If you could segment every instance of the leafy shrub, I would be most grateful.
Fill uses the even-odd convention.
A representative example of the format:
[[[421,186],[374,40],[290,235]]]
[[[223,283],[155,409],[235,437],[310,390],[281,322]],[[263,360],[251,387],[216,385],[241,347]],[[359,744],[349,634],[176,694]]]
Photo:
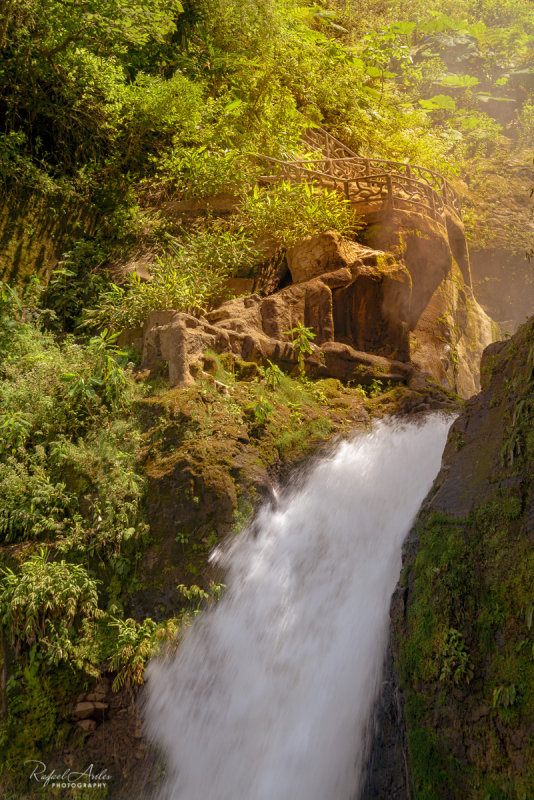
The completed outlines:
[[[64,561],[54,562],[48,560],[48,553],[44,548],[32,555],[22,564],[17,574],[7,567],[0,571],[0,609],[3,623],[18,654],[22,648],[30,648],[35,644],[47,663],[56,665],[61,661],[67,661],[79,666],[77,655],[77,639],[83,635],[85,624],[99,617],[97,585],[82,566],[68,563]]]
[[[199,147],[187,149],[182,147],[172,151],[158,161],[157,183],[168,192],[172,190],[180,192],[184,197],[196,200],[212,197],[221,193],[235,194],[243,190],[253,173],[252,162],[236,150],[226,150],[211,146],[203,145]]]
[[[66,551],[71,547],[94,553],[107,547],[120,552],[122,543],[143,535],[145,528],[138,520],[144,483],[135,470],[135,458],[139,442],[137,423],[127,410],[133,397],[132,383],[124,369],[125,354],[114,345],[114,338],[105,331],[84,345],[66,336],[60,347],[50,334],[42,332],[18,293],[0,284],[0,347],[2,354],[0,377],[0,495],[0,536],[6,543],[28,538],[53,540]]]
[[[108,625],[116,629],[117,638],[115,652],[110,660],[111,669],[117,673],[112,685],[113,691],[118,691],[124,687],[131,689],[144,683],[144,669],[147,662],[161,645],[172,642],[176,645],[181,625],[184,621],[180,618],[173,618],[158,624],[149,618],[140,623],[130,618],[123,620],[116,618],[112,618]]]
[[[204,312],[214,298],[221,297],[227,278],[244,268],[249,269],[257,257],[257,252],[249,238],[240,230],[234,233],[220,225],[210,230],[204,230],[185,239],[182,244],[174,248],[174,252],[156,260],[150,267],[151,281],[142,281],[136,273],[131,274],[123,286],[113,284],[101,294],[97,308],[86,312],[86,322],[92,325],[107,325],[114,330],[119,331],[141,325],[152,310],[173,309],[190,313]]]
[[[131,618],[124,620],[111,617],[107,624],[116,631],[116,640],[113,646],[114,652],[110,660],[111,669],[117,673],[113,683],[113,690],[118,691],[124,687],[131,689],[144,683],[144,669],[147,662],[162,646],[175,650],[179,643],[183,631],[190,623],[193,616],[204,606],[219,599],[224,585],[211,582],[208,592],[195,585],[187,586],[181,584],[176,588],[189,607],[178,616],[159,623],[147,618],[141,623]]]
[[[122,153],[121,159],[130,167],[134,166],[142,170],[147,159],[147,153],[156,153],[162,150],[165,143],[169,143],[174,139],[179,142],[195,140],[202,119],[203,99],[203,84],[194,83],[181,73],[177,72],[166,80],[160,76],[155,76],[139,73],[135,82],[127,86],[121,94],[122,112],[121,129],[118,140]]]
[[[239,211],[239,219],[244,228],[258,239],[273,241],[282,246],[291,246],[306,236],[332,229],[344,234],[354,232],[358,226],[354,213],[347,201],[335,191],[317,190],[311,184],[303,183],[294,184],[283,181],[270,188],[255,188],[245,199]]]

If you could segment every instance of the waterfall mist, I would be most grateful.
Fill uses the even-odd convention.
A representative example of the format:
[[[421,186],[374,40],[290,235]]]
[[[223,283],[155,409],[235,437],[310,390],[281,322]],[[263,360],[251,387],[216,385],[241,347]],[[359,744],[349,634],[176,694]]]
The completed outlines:
[[[227,590],[216,608],[198,616],[173,659],[154,660],[148,667],[146,722],[149,734],[164,751],[168,775],[159,797],[166,800],[352,800],[357,794],[366,748],[365,739],[370,713],[378,692],[388,628],[390,598],[399,576],[402,542],[438,470],[451,419],[433,414],[421,423],[380,422],[369,432],[344,443],[312,469],[298,489],[285,495],[275,510],[265,505],[255,523],[256,536],[244,531],[219,558],[227,569]]]

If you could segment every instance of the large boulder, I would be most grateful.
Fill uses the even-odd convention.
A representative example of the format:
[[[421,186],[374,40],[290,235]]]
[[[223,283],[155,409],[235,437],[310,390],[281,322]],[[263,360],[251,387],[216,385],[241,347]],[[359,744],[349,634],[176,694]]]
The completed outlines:
[[[498,329],[476,300],[470,288],[465,285],[458,267],[453,263],[453,269],[433,294],[410,335],[410,349],[412,362],[420,371],[427,372],[444,386],[453,390],[462,397],[468,398],[480,389],[479,368],[483,350],[496,339]]]
[[[410,330],[414,328],[433,294],[450,272],[454,261],[458,264],[465,284],[471,286],[471,277],[469,257],[463,226],[458,217],[447,212],[444,220],[434,220],[426,215],[404,210],[395,210],[387,215],[382,212],[366,215],[368,225],[362,235],[368,245],[394,254],[398,261],[404,265],[411,276],[413,289],[409,319]]]
[[[389,360],[408,361],[408,328],[406,320],[410,304],[411,287],[408,272],[393,260],[375,252],[373,266],[369,255],[304,282],[298,283],[267,297],[255,294],[230,300],[202,318],[175,311],[155,311],[150,314],[144,332],[142,368],[156,374],[167,363],[170,385],[182,386],[194,383],[193,374],[206,350],[222,353],[229,352],[247,361],[265,363],[270,360],[291,369],[296,367],[297,357],[292,345],[292,331],[299,323],[314,330],[315,336],[311,354],[306,360],[307,373],[365,382],[370,372],[367,368],[373,363],[379,367],[382,374],[405,377],[410,369],[388,368]],[[361,362],[366,366],[362,371],[356,367]],[[338,349],[330,347],[335,343],[340,345]]]
[[[394,261],[392,256],[344,238],[335,231],[328,231],[324,233],[308,237],[287,250],[286,259],[293,283],[299,283],[319,276],[327,272],[332,272],[344,267],[349,268],[358,263],[364,265],[375,267],[380,262],[390,263]]]

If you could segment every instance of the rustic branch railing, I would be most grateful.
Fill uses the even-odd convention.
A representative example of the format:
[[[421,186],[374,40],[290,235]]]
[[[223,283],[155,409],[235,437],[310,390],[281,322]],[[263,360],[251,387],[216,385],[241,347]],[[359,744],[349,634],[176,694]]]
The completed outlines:
[[[303,136],[303,141],[312,149],[323,153],[325,157],[288,161],[284,161],[261,155],[254,155],[271,166],[271,174],[262,176],[262,180],[270,181],[280,179],[315,182],[325,187],[339,191],[355,206],[365,208],[366,213],[388,209],[419,210],[445,225],[446,209],[461,218],[461,202],[455,190],[440,174],[424,167],[385,159],[359,157],[345,145],[320,128],[308,129]]]

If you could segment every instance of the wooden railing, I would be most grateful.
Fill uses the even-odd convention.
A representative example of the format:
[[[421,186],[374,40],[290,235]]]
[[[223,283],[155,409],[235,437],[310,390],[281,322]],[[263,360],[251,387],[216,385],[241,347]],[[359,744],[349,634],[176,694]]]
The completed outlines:
[[[262,176],[262,180],[269,181],[284,179],[294,182],[309,181],[341,192],[362,214],[395,209],[420,211],[445,225],[446,210],[461,218],[461,202],[456,192],[443,176],[429,169],[416,165],[384,159],[360,157],[341,142],[320,128],[308,129],[303,136],[304,143],[314,152],[321,152],[323,157],[313,157],[290,161],[284,161],[261,155],[255,156],[270,165],[270,174]]]

